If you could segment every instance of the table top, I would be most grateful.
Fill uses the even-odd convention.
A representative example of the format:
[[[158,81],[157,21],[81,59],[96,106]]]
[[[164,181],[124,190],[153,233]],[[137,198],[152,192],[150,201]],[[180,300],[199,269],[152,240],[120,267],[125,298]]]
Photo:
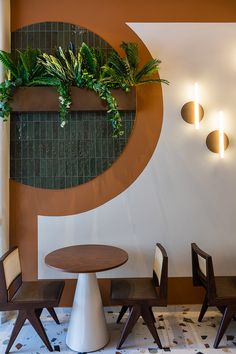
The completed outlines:
[[[128,256],[127,252],[120,248],[112,246],[106,245],[98,245],[90,244],[88,245],[76,245],[58,249],[48,254],[45,258],[45,263],[49,266],[55,268],[64,272],[75,273],[93,273],[107,270],[115,268],[120,266],[128,260]]]

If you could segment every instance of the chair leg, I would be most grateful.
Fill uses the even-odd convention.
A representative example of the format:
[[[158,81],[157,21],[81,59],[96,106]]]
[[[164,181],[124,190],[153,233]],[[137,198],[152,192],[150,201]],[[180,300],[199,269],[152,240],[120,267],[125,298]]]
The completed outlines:
[[[131,309],[129,316],[126,322],[122,332],[120,340],[117,346],[117,349],[120,349],[122,345],[132,330],[132,329],[139,318],[141,314],[141,311],[140,306],[133,306]]]
[[[25,322],[27,317],[25,312],[21,310],[20,310],[17,318],[12,332],[11,335],[8,345],[6,349],[5,354],[8,354],[16,338]]]
[[[59,320],[55,311],[53,307],[49,308],[47,308],[48,311],[57,324],[60,324]]]
[[[208,308],[208,297],[206,292],[204,299],[201,309],[198,319],[199,322],[201,322]]]
[[[152,319],[153,317],[153,321],[155,324],[156,320],[152,309],[152,307],[149,307],[149,309],[151,313]]]
[[[36,309],[35,312],[38,318],[40,318],[41,314],[43,310],[43,308],[38,308],[40,309]]]
[[[152,314],[153,316],[152,310],[150,313],[150,309],[148,306],[144,305],[141,308],[141,314],[147,326],[155,341],[160,349],[162,349],[162,345],[157,332],[156,328],[154,324],[153,318]]]
[[[118,317],[116,323],[119,323],[128,309],[130,307],[128,306],[122,306],[122,308],[121,309]]]
[[[218,346],[228,326],[232,319],[234,312],[231,308],[227,307],[226,308],[224,314],[221,320],[221,321],[216,337],[214,344],[214,348],[218,348]]]
[[[44,328],[35,310],[31,310],[27,311],[27,317],[29,321],[42,340],[47,347],[49,351],[53,351],[53,349],[50,343]]]

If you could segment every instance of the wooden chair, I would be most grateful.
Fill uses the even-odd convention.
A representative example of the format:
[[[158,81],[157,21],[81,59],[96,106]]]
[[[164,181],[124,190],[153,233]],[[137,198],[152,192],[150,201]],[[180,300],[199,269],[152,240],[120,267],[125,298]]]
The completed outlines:
[[[52,281],[47,280],[23,282],[22,279],[21,267],[18,248],[14,247],[0,258],[0,311],[6,311],[19,310],[18,315],[7,347],[5,353],[9,353],[10,350],[19,332],[27,318],[50,351],[54,351],[52,347],[40,319],[43,308],[46,308],[58,325],[59,321],[54,309],[59,303],[64,286],[64,281]]]
[[[123,305],[117,321],[119,322],[129,307],[130,313],[123,330],[117,348],[120,349],[122,345],[133,328],[133,327],[141,315],[159,348],[162,348],[160,340],[155,327],[155,318],[152,311],[152,306],[167,306],[167,291],[168,269],[168,258],[165,250],[158,242],[156,246],[153,271],[153,278],[137,278],[113,279],[111,283],[111,304],[116,305]]]
[[[215,277],[214,272],[212,258],[211,256],[203,251],[194,243],[191,244],[192,256],[192,262],[193,284],[195,286],[201,286],[205,288],[206,292],[199,316],[198,321],[201,322],[209,306],[216,306],[223,314],[221,321],[215,340],[214,344],[214,348],[217,348],[230,322],[236,313],[236,276],[223,276]]]

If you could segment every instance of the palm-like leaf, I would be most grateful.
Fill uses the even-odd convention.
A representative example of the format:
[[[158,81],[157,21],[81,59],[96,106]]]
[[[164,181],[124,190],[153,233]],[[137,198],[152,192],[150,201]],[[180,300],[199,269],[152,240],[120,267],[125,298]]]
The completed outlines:
[[[39,70],[38,59],[41,54],[41,51],[38,49],[33,49],[29,48],[23,52],[19,52],[19,58],[23,66],[23,68],[25,71],[25,76],[27,76],[29,80],[35,76],[35,75]]]
[[[60,80],[56,78],[50,77],[37,77],[30,81],[27,86],[58,86],[60,84]]]
[[[161,62],[160,60],[156,59],[151,59],[151,60],[147,62],[144,66],[135,73],[135,78],[134,78],[136,83],[138,83],[145,77],[149,77],[158,72],[158,66]]]
[[[6,52],[2,50],[0,50],[0,62],[4,65],[5,69],[7,69],[15,79],[16,78],[18,77],[17,63],[12,59],[11,54]]]
[[[88,73],[93,75],[94,76],[96,75],[97,67],[96,59],[94,56],[92,51],[87,44],[83,43],[82,44],[79,52],[81,58],[82,68],[88,71]]]
[[[96,75],[95,75],[97,79],[100,79],[102,77],[103,71],[102,69],[105,64],[106,60],[104,52],[101,48],[91,48],[91,50],[96,62]]]
[[[53,77],[55,77],[64,82],[66,82],[70,81],[66,73],[65,67],[63,67],[63,65],[60,61],[59,59],[52,55],[49,55],[45,53],[44,52],[41,58],[39,58],[38,62],[44,67],[47,73]]]
[[[120,46],[124,51],[126,55],[127,61],[128,62],[131,69],[135,71],[138,69],[139,61],[138,45],[135,43],[128,42],[130,43],[128,43],[122,42],[121,46]]]
[[[121,47],[124,51],[126,55],[122,58],[117,52],[113,52],[110,57],[107,64],[103,68],[103,76],[102,81],[107,84],[111,87],[116,87],[117,85],[124,89],[128,91],[129,87],[149,82],[160,82],[169,83],[165,80],[153,78],[153,75],[157,73],[160,60],[156,59],[152,59],[146,63],[143,67],[139,68],[139,57],[138,48],[137,44],[133,43],[128,43],[122,42]]]
[[[69,54],[65,51],[65,53],[61,47],[59,47],[58,50],[58,59],[63,67],[67,75],[69,81],[73,81],[74,77],[74,63],[72,63],[71,59],[71,55],[67,55]]]
[[[125,77],[129,76],[130,72],[130,68],[129,65],[117,52],[113,51],[110,56],[108,60],[108,64],[107,65],[113,69],[115,73],[121,77]]]

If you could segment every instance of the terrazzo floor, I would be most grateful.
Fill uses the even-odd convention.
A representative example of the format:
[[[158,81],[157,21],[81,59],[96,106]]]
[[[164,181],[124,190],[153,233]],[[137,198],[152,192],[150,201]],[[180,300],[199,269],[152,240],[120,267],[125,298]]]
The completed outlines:
[[[197,354],[236,353],[236,321],[232,321],[227,331],[220,344],[220,349],[213,349],[213,344],[220,319],[220,313],[214,308],[210,308],[201,324],[197,322],[200,307],[196,305],[191,306],[169,306],[168,308],[158,309],[157,313],[154,308],[156,320],[156,326],[164,349],[159,350],[153,340],[141,318],[138,323],[123,345],[122,351],[115,349],[124,321],[120,324],[116,324],[117,314],[117,309],[105,308],[106,317],[111,337],[107,346],[97,352],[108,354],[143,354],[171,352],[175,354]],[[67,330],[69,317],[70,313],[69,309],[59,309],[57,312],[62,325],[57,325],[45,311],[41,317],[49,338],[55,350],[63,354],[76,353],[68,348],[65,343],[65,338]],[[10,353],[27,354],[38,354],[49,353],[48,351],[32,328],[30,324],[26,322],[15,342]],[[14,322],[14,318],[0,326],[0,354],[4,354]]]

